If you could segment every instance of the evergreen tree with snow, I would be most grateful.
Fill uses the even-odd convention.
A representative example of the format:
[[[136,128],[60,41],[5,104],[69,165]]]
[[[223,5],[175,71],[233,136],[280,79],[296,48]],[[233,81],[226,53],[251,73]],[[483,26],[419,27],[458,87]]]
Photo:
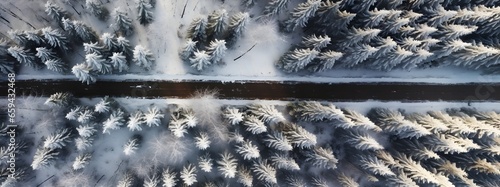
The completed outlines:
[[[319,102],[315,101],[305,101],[301,102],[295,102],[288,105],[289,114],[295,118],[301,121],[308,121],[312,122],[319,121],[328,121],[343,120],[344,116],[342,111],[332,104],[330,103],[324,105]]]
[[[384,148],[375,138],[361,131],[354,130],[352,131],[348,131],[344,133],[343,133],[345,138],[346,138],[345,142],[356,149],[361,151],[365,151],[369,150],[370,151],[383,150]]]
[[[344,55],[338,60],[341,64],[341,66],[349,68],[352,68],[358,66],[362,63],[366,61],[371,56],[376,54],[379,49],[375,47],[371,46],[367,44],[360,44],[362,45],[354,44],[356,45],[346,48],[346,51],[344,51]]]
[[[444,182],[450,183],[448,180],[444,181],[438,179],[436,175],[427,170],[418,162],[413,160],[409,157],[403,154],[396,156],[396,159],[399,164],[398,167],[403,168],[404,171],[410,178],[419,183],[433,185],[439,185],[444,184]]]
[[[92,68],[91,68],[85,64],[81,63],[83,64],[78,64],[72,67],[72,73],[77,77],[79,81],[85,82],[88,84],[97,82],[96,81],[96,75],[92,70]]]
[[[75,129],[77,130],[79,136],[84,137],[92,137],[97,131],[94,126],[95,125],[81,125]]]
[[[148,127],[156,126],[160,126],[161,124],[161,119],[164,118],[164,114],[162,114],[160,110],[155,106],[148,108],[148,110],[144,115],[144,121]]]
[[[84,42],[96,42],[98,38],[95,32],[96,31],[93,31],[91,27],[85,24],[84,22],[75,20],[74,22],[73,20],[74,29],[77,36]]]
[[[319,51],[308,49],[295,49],[292,51],[290,51],[283,55],[280,59],[277,64],[278,67],[289,73],[294,72],[296,72],[303,69],[311,63],[316,57],[319,53]]]
[[[330,44],[331,40],[331,39],[329,36],[325,35],[320,35],[319,37],[313,34],[313,35],[308,36],[303,38],[303,39],[300,45],[305,48],[310,48],[319,51],[326,47],[326,46]]]
[[[9,44],[6,39],[0,38],[0,73],[5,74],[12,73],[14,72],[14,68],[15,60],[12,56],[10,56],[8,52]]]
[[[45,5],[45,12],[54,20],[58,22],[58,23],[65,17],[69,17],[66,11],[65,11],[57,5],[49,1],[47,1]]]
[[[65,129],[57,131],[46,138],[43,143],[43,147],[49,149],[60,149],[67,145],[67,143],[71,140],[69,140],[71,136],[71,131],[65,128]]]
[[[134,180],[133,176],[129,173],[127,173],[129,172],[125,173],[122,177],[117,183],[117,187],[133,187],[134,185]]]
[[[19,30],[10,30],[7,32],[11,39],[17,43],[18,44],[22,46],[28,47],[29,40],[28,39],[25,33]]]
[[[321,52],[320,52],[308,67],[309,70],[315,72],[320,72],[332,69],[335,64],[343,55],[343,53],[330,50],[327,51]]]
[[[196,41],[194,41],[190,38],[189,37],[186,41],[186,42],[182,48],[179,54],[181,59],[186,62],[189,62],[190,59],[194,53],[197,48],[196,46],[198,42]]]
[[[76,36],[75,26],[73,21],[71,19],[64,17],[63,17],[61,21],[62,27],[63,30],[67,32],[66,33],[70,36],[70,38],[74,36]]]
[[[247,131],[251,132],[253,134],[260,134],[266,132],[267,132],[267,128],[263,121],[258,118],[257,116],[249,115],[250,116],[246,116],[245,120],[243,121],[243,125],[245,126]]]
[[[100,38],[101,41],[106,49],[106,50],[111,51],[117,51],[118,49],[118,45],[116,40],[116,36],[113,34],[107,33],[103,33]]]
[[[85,43],[83,44],[85,53],[88,54],[94,53],[100,55],[105,55],[105,51],[104,47],[99,44],[100,43],[95,42],[91,43]]]
[[[88,165],[91,158],[92,157],[91,154],[79,154],[75,159],[72,165],[73,170],[79,170],[85,168],[87,164]]]
[[[37,53],[35,55],[43,62],[47,61],[48,60],[57,58],[56,53],[51,49],[44,47],[37,47],[36,49]]]
[[[29,41],[33,42],[37,45],[41,45],[45,44],[45,41],[41,34],[40,30],[33,30],[29,31],[24,31],[24,33],[26,37]]]
[[[256,104],[254,105],[249,105],[247,111],[256,116],[260,119],[266,123],[271,124],[281,122],[286,120],[281,112],[280,112],[272,105],[264,105]]]
[[[20,63],[25,65],[31,67],[38,69],[40,67],[36,61],[36,56],[30,51],[17,46],[12,46],[7,49],[8,53],[13,57]]]
[[[91,147],[93,142],[94,138],[90,137],[80,137],[75,140],[75,145],[78,151],[82,151],[86,150],[86,149]]]
[[[118,110],[113,111],[109,117],[103,123],[103,133],[110,133],[110,130],[113,130],[118,129],[125,124],[124,113],[121,109],[116,109]]]
[[[177,176],[177,175],[174,171],[169,168],[165,168],[162,174],[163,187],[175,187],[178,181]]]
[[[198,167],[203,171],[208,173],[212,171],[213,165],[213,159],[209,156],[211,155],[207,153],[200,157],[198,161]]]
[[[207,19],[203,17],[204,18],[200,17],[199,18],[195,18],[190,25],[187,31],[187,34],[186,38],[189,38],[200,43],[197,44],[204,44],[206,40],[206,35]]]
[[[197,69],[198,71],[202,71],[202,70],[207,68],[207,66],[211,65],[211,57],[207,52],[203,50],[201,51],[197,50],[194,54],[193,57],[190,58],[191,67],[193,67]]]
[[[322,1],[318,0],[306,0],[308,1],[300,4],[292,11],[291,16],[285,23],[285,31],[290,32],[294,30],[298,27],[305,27],[309,19],[313,17],[320,6]]]
[[[202,132],[196,137],[195,138],[195,143],[196,147],[200,150],[205,150],[210,147],[211,142],[209,137],[207,133]]]
[[[360,184],[353,178],[346,175],[346,174],[342,172],[337,175],[337,180],[341,185],[341,186],[345,187],[349,187],[360,186]]]
[[[244,13],[241,12],[234,15],[230,18],[227,37],[225,37],[226,45],[229,49],[230,48],[235,45],[236,41],[241,37],[250,19],[249,13],[246,12]]]
[[[132,48],[131,48],[129,40],[121,36],[119,37],[118,37],[116,41],[118,45],[119,48],[119,52],[122,52],[128,59],[132,54]]]
[[[211,41],[209,46],[207,49],[207,53],[210,55],[211,59],[211,64],[217,64],[221,63],[222,58],[225,56],[227,48],[226,47],[226,42],[223,40],[219,40],[215,39],[214,41]]]
[[[197,182],[196,176],[197,176],[196,172],[197,172],[196,166],[192,165],[193,164],[188,164],[187,166],[185,165],[181,171],[180,173],[180,177],[184,183],[185,185],[190,186]]]
[[[137,65],[149,71],[150,70],[153,68],[154,62],[155,60],[152,53],[146,48],[140,45],[138,45],[134,48],[133,55],[133,60],[136,64]]]
[[[79,117],[78,115],[77,121],[83,124],[86,124],[94,120],[95,119],[95,115],[94,111],[89,108],[85,108],[87,109],[84,109],[79,112]]]
[[[267,17],[271,17],[279,15],[283,10],[285,10],[290,1],[291,0],[271,0],[267,6],[265,6],[265,8],[262,14],[263,15]]]
[[[101,20],[105,20],[107,17],[109,13],[107,9],[96,1],[97,0],[86,0],[85,6],[86,4],[86,9],[87,9],[99,19]]]
[[[51,27],[47,27],[42,29],[42,32],[45,39],[50,46],[54,48],[58,48],[65,52],[69,51],[69,42],[68,40],[59,30],[50,28]]]
[[[349,30],[346,35],[344,40],[342,41],[341,46],[346,47],[354,46],[357,45],[361,44],[365,44],[369,42],[379,35],[379,33],[383,30],[378,29],[366,28],[368,29],[358,28],[354,28],[350,30]]]
[[[373,123],[370,119],[359,113],[353,110],[347,109],[342,109],[343,112],[345,117],[344,120],[346,123],[350,123],[353,125],[349,125],[355,128],[357,128],[369,130],[377,132],[381,132],[383,130],[382,129]]]
[[[254,172],[257,179],[265,183],[276,184],[277,184],[276,169],[266,162],[268,161],[266,160],[260,160],[262,161],[254,162],[251,169]]]
[[[57,158],[57,155],[59,155],[59,153],[56,149],[40,148],[39,147],[35,153],[31,166],[33,170],[37,170],[51,165]]]
[[[260,157],[260,152],[257,146],[253,145],[251,141],[250,140],[246,140],[246,141],[236,145],[236,152],[241,155],[244,159],[245,160],[250,160],[255,159]]]
[[[404,138],[413,138],[411,137],[418,138],[427,135],[432,134],[428,130],[421,126],[405,119],[403,115],[399,112],[381,108],[375,108],[370,111],[369,116],[372,120],[373,117],[374,122],[386,132],[390,134],[396,135],[397,137]]]
[[[243,122],[244,118],[243,113],[240,112],[239,109],[235,108],[228,107],[223,110],[222,116],[228,123],[232,125],[236,125],[242,122]]]
[[[130,156],[136,153],[136,152],[139,147],[139,139],[137,138],[132,138],[127,141],[128,142],[124,145],[123,150],[124,154],[128,156]]]
[[[237,182],[244,186],[245,187],[252,187],[253,185],[253,177],[251,171],[247,168],[243,166],[239,168],[239,172],[237,174]]]
[[[237,173],[238,160],[234,158],[234,156],[230,153],[226,152],[222,154],[221,155],[221,160],[219,160],[217,161],[218,167],[217,166],[218,169],[224,177],[225,178],[235,178],[235,177]]]
[[[101,113],[108,113],[112,109],[111,106],[114,102],[115,101],[108,96],[106,96],[100,100],[95,106],[94,112]]]
[[[93,70],[94,70],[101,74],[107,74],[112,72],[112,65],[102,57],[103,56],[96,53],[90,53],[85,56],[85,65]]]
[[[127,123],[127,127],[132,131],[142,131],[142,127],[141,126],[145,123],[144,118],[145,117],[143,113],[140,111],[136,111],[135,113],[131,114],[130,113],[129,119]]]
[[[361,156],[361,158],[359,160],[359,164],[362,169],[368,172],[376,175],[385,176],[395,176],[396,174],[392,171],[388,165],[381,160],[374,156]]]
[[[133,30],[132,22],[131,18],[127,16],[127,13],[123,12],[120,8],[116,8],[114,11],[113,15],[114,17],[114,22],[113,24],[114,28],[122,34],[126,36],[132,34]]]
[[[270,160],[272,163],[276,168],[277,169],[282,169],[292,171],[299,171],[300,169],[299,165],[298,165],[294,159],[290,157],[285,154],[278,153],[274,153],[270,158]]]
[[[148,175],[144,180],[143,187],[160,187],[160,176],[155,172],[152,174],[148,174]]]
[[[151,4],[145,0],[136,0],[137,5],[138,19],[140,24],[145,25],[146,25],[152,22],[153,20],[153,15],[152,8],[153,8]]]
[[[44,104],[48,105],[52,105],[64,107],[71,105],[73,101],[73,96],[71,93],[67,92],[58,92],[54,94],[53,94],[46,100]]]
[[[316,136],[303,128],[295,124],[289,123],[279,123],[277,127],[277,129],[281,131],[290,142],[296,147],[298,147],[302,149],[307,148],[312,148],[317,142]]]
[[[119,71],[117,72],[127,71],[129,68],[128,63],[126,57],[127,56],[124,56],[122,52],[116,53],[115,51],[109,58],[111,64],[113,68],[114,69]]]
[[[213,13],[208,16],[208,22],[206,28],[207,41],[211,41],[215,39],[219,39],[221,38],[223,33],[226,29],[227,25],[226,20],[227,22],[228,16],[227,11],[224,9],[218,9],[220,10],[215,10]]]
[[[314,147],[313,149],[305,151],[305,153],[304,153],[306,157],[305,161],[310,163],[314,166],[327,169],[333,169],[337,168],[338,159],[336,159],[331,148],[327,147],[328,148],[318,147]]]
[[[185,134],[187,134],[187,127],[182,119],[178,119],[174,117],[173,116],[168,126],[168,129],[171,131],[173,135],[179,138],[184,137]]]
[[[281,133],[277,132],[271,134],[267,134],[265,139],[263,140],[269,148],[271,148],[275,149],[279,151],[291,151],[293,148],[291,144],[287,138]]]

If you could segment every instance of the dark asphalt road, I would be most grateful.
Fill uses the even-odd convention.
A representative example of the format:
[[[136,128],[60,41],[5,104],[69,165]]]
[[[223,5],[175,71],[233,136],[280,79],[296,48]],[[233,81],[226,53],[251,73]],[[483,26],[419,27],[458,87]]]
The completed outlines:
[[[246,82],[224,83],[213,81],[133,81],[122,82],[100,81],[90,86],[77,81],[69,80],[46,80],[42,81],[30,80],[17,80],[15,86],[17,96],[31,94],[48,96],[56,92],[68,91],[79,97],[98,97],[106,95],[124,97],[141,97],[152,98],[165,97],[188,98],[197,90],[206,89],[218,89],[220,99],[259,99],[282,100],[292,100],[296,99],[307,100],[350,101],[378,100],[385,101],[500,101],[500,83],[442,84],[416,83],[320,83],[294,82]],[[0,96],[6,96],[8,87],[7,82],[0,82]]]

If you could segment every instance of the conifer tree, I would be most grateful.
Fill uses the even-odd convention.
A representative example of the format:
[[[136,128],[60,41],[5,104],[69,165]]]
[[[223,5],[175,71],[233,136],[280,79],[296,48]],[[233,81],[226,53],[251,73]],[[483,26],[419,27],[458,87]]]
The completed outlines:
[[[343,53],[330,50],[327,51],[319,53],[308,68],[310,70],[314,72],[320,72],[332,69],[338,59],[339,60],[343,55]]]
[[[124,56],[122,52],[116,53],[116,52],[112,54],[113,55],[109,57],[111,65],[112,65],[113,69],[118,70],[118,72],[127,71],[129,68],[128,63],[125,56]]]
[[[133,187],[134,185],[134,180],[133,176],[129,173],[127,173],[129,172],[125,173],[119,181],[118,180],[117,187]]]
[[[78,115],[77,121],[83,124],[86,124],[94,120],[95,118],[95,112],[89,108],[85,108],[79,112],[79,117]]]
[[[51,49],[49,49],[45,47],[37,47],[36,49],[37,53],[35,55],[43,62],[44,62],[51,59],[55,59],[56,57],[56,53]]]
[[[26,37],[29,41],[33,42],[37,45],[41,45],[45,44],[45,41],[41,34],[40,30],[33,30],[29,31],[24,31],[24,33]]]
[[[277,66],[284,70],[284,71],[289,73],[294,72],[296,72],[303,69],[311,63],[316,57],[319,53],[319,51],[308,49],[295,49],[292,51],[290,51],[283,56],[282,56],[280,60],[278,61]]]
[[[115,102],[108,96],[106,96],[100,100],[95,106],[94,112],[101,113],[107,113],[111,111],[112,110],[111,105]]]
[[[31,166],[33,170],[37,170],[48,166],[51,165],[56,158],[57,155],[59,155],[59,153],[57,150],[53,149],[43,148],[39,148],[36,152],[33,159]]]
[[[251,141],[250,140],[246,140],[240,144],[236,145],[236,152],[241,155],[244,159],[244,160],[248,160],[255,159],[260,157],[260,152],[257,146],[253,145]]]
[[[201,150],[205,150],[210,147],[211,142],[207,133],[202,132],[198,134],[200,135],[196,137],[195,138],[195,144],[197,148]]]
[[[239,168],[239,170],[237,178],[237,182],[239,183],[245,187],[252,187],[253,185],[253,177],[250,170],[247,168],[243,166]]]
[[[130,114],[129,119],[127,123],[127,127],[132,131],[142,131],[142,127],[141,126],[145,123],[144,118],[144,114],[140,111],[138,111],[134,112],[136,113]]]
[[[214,41],[211,41],[209,46],[207,49],[207,53],[210,55],[212,64],[219,64],[225,55],[227,49],[226,46],[226,42],[223,40],[219,40],[215,39]]]
[[[128,156],[135,154],[137,150],[139,147],[139,139],[135,138],[132,138],[127,141],[128,142],[124,145],[123,150],[124,154]]]
[[[99,19],[101,20],[105,20],[107,17],[109,13],[107,9],[103,6],[102,5],[97,3],[96,0],[86,0],[86,9],[87,9]]]
[[[44,104],[49,105],[54,105],[64,107],[71,105],[74,99],[72,94],[68,92],[58,92],[54,94],[53,94],[46,100]]]
[[[25,33],[21,31],[17,30],[10,30],[9,29],[8,34],[12,40],[16,42],[18,44],[22,46],[29,47],[26,45],[30,42],[29,41]]]
[[[28,50],[26,50],[20,47],[16,46],[12,46],[7,49],[8,53],[13,57],[20,63],[25,65],[31,67],[38,69],[40,66],[37,64],[35,54],[34,54]]]
[[[394,135],[401,138],[409,138],[413,137],[418,138],[432,133],[423,127],[404,119],[404,116],[399,112],[381,108],[373,108],[369,114],[370,118],[373,118],[374,122],[386,132]]]
[[[370,150],[372,151],[381,150],[385,148],[373,137],[367,134],[360,131],[347,131],[344,135],[346,139],[346,143],[347,143],[352,146],[358,150],[363,151]]]
[[[222,159],[217,161],[218,167],[217,166],[218,169],[222,174],[225,178],[235,178],[237,171],[238,160],[234,158],[234,156],[230,153],[226,152],[220,155]]]
[[[275,149],[279,151],[291,151],[293,148],[291,144],[287,138],[281,133],[277,132],[271,134],[267,134],[266,139],[265,137],[264,141],[268,147]]]
[[[347,187],[360,186],[359,183],[356,182],[353,178],[348,176],[344,173],[342,172],[337,175],[337,181],[342,185],[340,186]]]
[[[100,43],[94,42],[92,43],[85,43],[83,44],[84,48],[84,52],[85,50],[86,54],[89,54],[94,53],[100,55],[105,55],[105,51],[104,47],[99,44]]]
[[[193,57],[190,58],[191,67],[193,67],[197,69],[198,71],[202,71],[202,70],[207,68],[207,66],[211,65],[211,57],[207,52],[203,50],[201,51],[197,50],[194,54]]]
[[[63,129],[54,133],[49,136],[44,140],[43,147],[49,149],[59,149],[64,147],[69,141],[69,140],[71,133],[68,129]]]
[[[316,136],[303,128],[295,124],[289,123],[279,123],[277,129],[279,129],[292,144],[293,145],[302,149],[307,148],[312,148],[317,142]]]
[[[227,22],[228,16],[227,11],[224,9],[219,9],[221,10],[216,10],[209,15],[208,18],[208,22],[206,28],[207,41],[211,41],[215,39],[220,39],[227,26],[226,20]]]
[[[253,105],[249,105],[247,111],[256,116],[260,119],[266,123],[270,123],[272,124],[284,121],[286,120],[281,112],[280,112],[272,105],[262,105],[257,104]]]
[[[249,21],[250,17],[248,13],[243,13],[241,12],[234,15],[230,18],[227,37],[225,37],[226,45],[229,49],[230,48],[235,45],[236,41],[241,37]]]
[[[186,41],[179,54],[181,59],[186,62],[189,62],[190,59],[194,53],[197,48],[196,46],[198,42],[196,41],[194,41],[190,38],[189,37]]]
[[[78,64],[72,67],[72,72],[78,79],[79,80],[83,82],[81,83],[86,82],[87,84],[94,83],[95,83],[97,79],[96,80],[96,75],[92,70],[91,68],[86,65],[82,63],[83,64]]]
[[[246,126],[246,130],[252,133],[253,134],[260,134],[266,132],[267,132],[267,128],[263,121],[258,118],[258,117],[251,115],[247,116],[243,122],[243,125]]]
[[[191,39],[191,40],[199,42],[198,44],[205,43],[205,42],[207,38],[206,33],[207,23],[207,19],[203,17],[197,17],[199,18],[195,18],[190,25],[187,31],[187,35],[186,37]]]
[[[116,39],[118,40],[116,40],[119,47],[119,52],[121,52],[128,58],[132,55],[132,51],[129,40],[121,36]]]
[[[0,73],[6,74],[14,72],[14,69],[15,59],[9,55],[8,51],[9,45],[7,41],[5,39],[1,38],[0,39]]]
[[[101,40],[105,48],[109,51],[117,51],[118,49],[118,45],[116,41],[116,36],[113,34],[107,33],[103,33],[101,36],[100,40]]]
[[[153,15],[152,8],[153,8],[151,4],[145,0],[136,0],[137,4],[138,19],[141,25],[146,25],[152,22],[153,20]]]
[[[359,165],[366,171],[376,175],[385,176],[395,176],[396,174],[391,170],[387,164],[386,164],[381,160],[374,156],[362,156],[360,160],[359,158]]]
[[[319,37],[313,34],[313,35],[308,36],[303,38],[301,45],[302,46],[305,48],[310,48],[319,51],[329,45],[331,40],[327,35],[320,35]]]
[[[55,58],[45,61],[44,64],[46,65],[47,69],[61,73],[63,73],[67,71],[67,67],[65,63],[60,59],[59,58]]]
[[[177,176],[177,175],[174,171],[169,168],[165,168],[162,174],[163,187],[175,187],[178,181]]]
[[[95,140],[91,137],[80,137],[75,140],[75,144],[78,151],[83,151],[92,146],[93,140]]]
[[[198,166],[201,170],[208,173],[212,171],[213,165],[213,159],[209,156],[211,155],[207,153],[200,157],[198,161],[199,161]]]
[[[95,125],[81,125],[76,129],[77,131],[79,136],[84,137],[90,137],[94,135],[97,131],[94,126]]]
[[[73,21],[68,18],[64,17],[63,17],[61,21],[62,26],[63,30],[67,32],[70,37],[75,36],[76,36],[75,26]]]
[[[50,28],[51,27],[47,27],[42,29],[42,32],[45,39],[50,46],[54,48],[58,48],[65,52],[69,50],[69,42],[68,40],[59,30]]]
[[[124,35],[127,36],[131,34],[132,34],[133,30],[132,22],[131,18],[127,16],[128,15],[119,8],[116,8],[114,11],[113,15],[114,17],[114,25],[113,23],[114,28],[120,32]]]
[[[121,109],[116,109],[118,110],[113,111],[109,117],[103,123],[103,133],[110,133],[110,130],[118,129],[125,124],[124,113]]]
[[[373,123],[370,119],[359,113],[353,110],[347,109],[342,109],[345,117],[344,120],[345,121],[348,123],[352,123],[352,127],[375,131],[376,132],[380,132],[383,130],[382,129]]]
[[[310,122],[319,121],[327,121],[342,120],[344,117],[343,112],[331,103],[324,105],[319,102],[315,101],[310,101],[308,102],[298,102],[292,103],[288,105],[289,110],[289,114],[295,118],[302,121],[312,121]]]
[[[101,74],[107,74],[112,72],[112,66],[109,62],[104,59],[103,59],[102,55],[100,55],[96,53],[90,53],[85,56],[85,65],[93,70],[94,70],[100,73]]]
[[[91,158],[92,158],[91,154],[79,154],[75,159],[72,165],[73,170],[79,170],[85,168],[87,164],[88,165]]]
[[[306,157],[305,161],[308,162],[317,167],[329,169],[335,169],[337,166],[338,161],[335,157],[331,148],[327,147],[328,148],[319,147],[315,147],[311,150],[309,150],[304,153]]]
[[[267,163],[267,160],[261,160],[263,161],[255,162],[253,163],[252,167],[252,171],[254,172],[257,179],[266,183],[275,184],[277,184],[276,170],[271,165]]]
[[[236,125],[242,122],[243,122],[244,116],[243,118],[243,113],[239,112],[239,109],[235,108],[232,108],[228,107],[223,110],[222,116],[228,123],[232,125]]]
[[[73,21],[74,29],[77,36],[84,42],[96,42],[98,38],[95,32],[96,31],[93,31],[91,27],[87,26],[84,22],[80,21]]]
[[[188,166],[185,165],[181,171],[180,173],[180,177],[184,183],[185,185],[190,186],[197,182],[196,175],[197,170],[195,166],[191,164],[186,165]]]
[[[147,49],[144,47],[140,45],[138,45],[134,48],[133,55],[133,60],[136,64],[137,65],[144,68],[144,69],[149,71],[150,70],[153,68],[154,62],[155,60],[152,53]]]
[[[305,2],[300,4],[292,11],[291,16],[285,23],[285,31],[290,32],[294,31],[297,27],[305,27],[309,19],[314,16],[321,4],[321,0],[308,0]]]
[[[282,169],[292,171],[299,171],[300,169],[299,165],[298,165],[294,159],[284,154],[274,153],[270,158],[270,159],[274,166],[278,169]]]
[[[287,6],[289,4],[290,0],[273,0],[269,2],[269,3],[265,8],[262,14],[263,15],[267,17],[271,17],[279,15]]]
[[[45,5],[45,11],[48,15],[52,17],[53,20],[57,21],[59,24],[63,17],[69,17],[67,13],[67,12],[62,9],[57,5],[49,1],[47,1]]]

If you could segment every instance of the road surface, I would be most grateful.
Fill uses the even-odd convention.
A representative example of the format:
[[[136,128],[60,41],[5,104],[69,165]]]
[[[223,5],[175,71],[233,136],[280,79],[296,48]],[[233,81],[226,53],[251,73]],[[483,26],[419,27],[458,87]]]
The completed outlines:
[[[320,83],[298,82],[243,82],[223,83],[215,81],[128,81],[124,82],[102,81],[89,85],[73,80],[45,80],[41,81],[31,80],[18,80],[15,85],[16,95],[26,95],[31,94],[48,96],[56,92],[70,92],[79,97],[100,97],[105,96],[159,98],[167,97],[182,98],[190,98],[197,90],[210,89],[216,89],[219,93],[218,97],[222,99],[257,99],[280,100],[296,100],[355,101],[378,100],[387,101],[500,101],[500,83],[440,84],[418,83]],[[0,96],[7,96],[7,82],[0,82]]]

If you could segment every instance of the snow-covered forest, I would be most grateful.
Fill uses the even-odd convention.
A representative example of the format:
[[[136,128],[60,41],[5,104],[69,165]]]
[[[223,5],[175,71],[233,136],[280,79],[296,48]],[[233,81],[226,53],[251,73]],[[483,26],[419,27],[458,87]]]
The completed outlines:
[[[16,173],[15,180],[7,177],[6,137],[2,135],[1,186],[32,186],[40,184],[47,186],[236,186],[447,186],[499,186],[500,132],[500,113],[491,109],[484,110],[469,107],[446,108],[446,104],[440,109],[428,111],[424,105],[418,110],[401,104],[388,107],[360,107],[352,103],[325,103],[312,101],[280,102],[251,101],[229,104],[217,99],[212,94],[200,94],[188,100],[152,100],[103,97],[91,99],[75,98],[69,93],[57,93],[48,98],[28,96],[19,100],[17,147]]]

